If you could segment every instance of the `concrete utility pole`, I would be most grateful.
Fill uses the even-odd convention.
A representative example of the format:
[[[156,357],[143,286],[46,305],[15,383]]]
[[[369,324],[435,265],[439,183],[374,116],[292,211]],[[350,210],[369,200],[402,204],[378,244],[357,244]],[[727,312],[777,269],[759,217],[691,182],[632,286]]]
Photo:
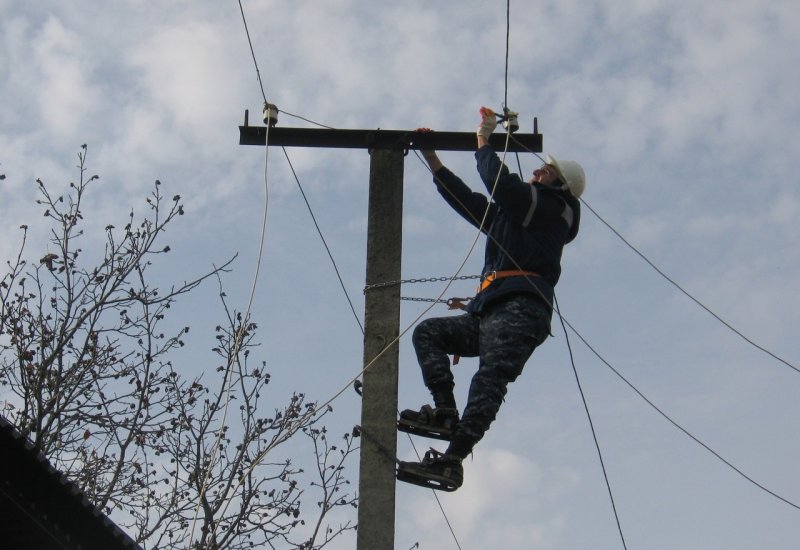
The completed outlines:
[[[362,430],[360,463],[357,550],[377,549],[390,550],[394,547],[395,492],[396,423],[398,398],[399,347],[395,345],[384,353],[364,372],[363,380],[361,426]],[[371,152],[369,196],[366,281],[367,285],[399,280],[401,276],[403,178],[403,151],[379,149]],[[400,308],[400,285],[394,285],[367,292],[365,302],[365,314],[364,365],[374,360],[399,334]]]
[[[404,152],[410,149],[428,149],[462,151],[475,151],[476,140],[474,132],[443,132],[421,133],[392,130],[353,130],[286,128],[274,126],[269,129],[269,146],[288,146],[368,149],[371,156],[370,168],[366,285],[401,279],[403,176]],[[364,373],[362,391],[361,440],[357,550],[393,550],[395,531],[395,484],[396,428],[399,348],[395,345],[383,353]],[[399,335],[400,287],[396,285],[374,290],[366,294],[365,311],[364,362],[369,364]],[[538,133],[534,120],[534,134],[514,134],[507,147],[510,152],[542,152],[542,135]],[[245,112],[245,125],[240,127],[240,144],[265,146],[267,133],[265,126],[248,126],[248,116]],[[497,133],[489,140],[496,150],[504,150],[506,143],[505,134]]]

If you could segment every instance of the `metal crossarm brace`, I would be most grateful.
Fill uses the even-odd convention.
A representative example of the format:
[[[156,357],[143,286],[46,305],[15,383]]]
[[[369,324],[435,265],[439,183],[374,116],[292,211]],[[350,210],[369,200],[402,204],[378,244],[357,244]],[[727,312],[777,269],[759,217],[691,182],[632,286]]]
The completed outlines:
[[[476,147],[475,132],[419,132],[403,130],[361,129],[293,128],[274,126],[269,129],[269,144],[277,146],[291,146],[308,147],[405,150],[415,150],[433,149],[443,151],[474,151]],[[508,141],[508,152],[542,152],[543,137],[537,131],[534,123],[534,133],[528,134],[515,133]],[[240,145],[251,145],[264,146],[266,142],[267,130],[266,126],[248,126],[246,114],[244,126],[240,126]],[[490,144],[498,151],[506,150],[506,134],[497,132],[490,137]]]

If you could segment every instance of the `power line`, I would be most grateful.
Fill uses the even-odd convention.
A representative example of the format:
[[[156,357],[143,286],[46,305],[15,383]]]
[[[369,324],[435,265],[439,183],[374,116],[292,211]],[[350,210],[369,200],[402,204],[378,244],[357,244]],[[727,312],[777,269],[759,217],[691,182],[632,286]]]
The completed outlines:
[[[687,297],[735,334],[754,347],[797,372],[800,373],[800,369],[754,341],[745,335],[723,319],[717,314],[687,291],[658,267],[645,255],[634,246],[624,237],[610,224],[582,199],[581,202],[609,229],[627,246],[662,277]]]
[[[509,63],[510,29],[510,0],[507,0],[506,11],[506,31],[505,54],[505,67],[504,96],[503,107],[508,108],[508,83]]]
[[[251,54],[254,64],[257,77],[264,102],[266,105],[267,100],[256,57],[253,46],[248,27],[246,18],[242,4],[241,0],[238,0],[239,7]]]
[[[319,225],[303,188],[289,157],[285,147],[282,147],[286,159],[311,217],[320,238],[331,262],[340,285],[348,303],[351,311],[363,335],[364,333],[364,328],[358,315],[355,310],[353,303],[348,293],[341,275],[335,260]]]
[[[751,477],[698,438],[674,420],[639,390],[625,377],[616,369],[593,347],[588,342],[559,312],[559,316],[562,320],[597,358],[652,408],[671,424],[722,462],[746,480],[768,494],[799,510],[799,505],[785,498],[756,481]]]
[[[559,318],[565,335],[565,339],[572,368],[581,398],[587,417],[595,446],[605,482],[616,523],[623,547],[627,550],[627,546],[625,540],[609,479],[601,449],[590,411],[588,405],[578,373],[568,333],[563,319],[559,312]],[[554,294],[554,302],[560,313],[560,308]]]
[[[279,111],[289,116],[312,124],[326,129],[336,129],[335,127],[329,126],[315,121],[305,117],[288,112],[284,110]]]

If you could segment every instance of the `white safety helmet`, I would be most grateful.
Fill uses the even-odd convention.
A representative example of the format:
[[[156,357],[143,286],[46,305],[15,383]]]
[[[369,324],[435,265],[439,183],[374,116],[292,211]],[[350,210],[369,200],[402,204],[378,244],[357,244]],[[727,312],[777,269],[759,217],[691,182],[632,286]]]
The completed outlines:
[[[546,163],[553,166],[556,170],[560,179],[564,184],[563,188],[568,189],[577,199],[581,196],[585,189],[585,172],[579,163],[571,160],[558,160],[551,155],[547,155],[546,159]]]

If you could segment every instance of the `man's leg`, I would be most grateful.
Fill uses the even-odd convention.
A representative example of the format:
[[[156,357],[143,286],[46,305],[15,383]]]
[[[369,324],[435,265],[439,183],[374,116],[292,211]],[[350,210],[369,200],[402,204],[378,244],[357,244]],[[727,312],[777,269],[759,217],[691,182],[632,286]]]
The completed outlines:
[[[548,337],[550,326],[550,311],[535,295],[515,295],[491,305],[481,318],[479,343],[480,355],[479,367],[471,382],[467,405],[447,453],[465,458],[471,452],[472,448],[482,437],[496,417],[507,390],[507,385],[517,378],[534,349]]]
[[[421,322],[414,330],[412,340],[425,384],[432,393],[435,407],[457,408],[453,393],[454,379],[450,365],[449,354],[471,357],[478,355],[479,327],[480,319],[471,313],[452,317],[431,318]]]

